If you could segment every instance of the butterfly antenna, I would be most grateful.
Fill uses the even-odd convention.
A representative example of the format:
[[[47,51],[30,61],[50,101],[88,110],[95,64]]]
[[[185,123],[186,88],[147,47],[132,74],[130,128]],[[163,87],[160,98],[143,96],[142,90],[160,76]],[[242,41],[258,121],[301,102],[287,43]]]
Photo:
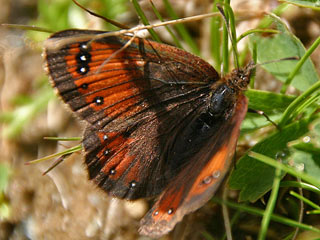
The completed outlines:
[[[110,19],[96,13],[91,11],[91,10],[88,9],[83,6],[75,0],[72,0],[76,5],[85,11],[94,16],[100,18],[113,25],[119,28],[124,29],[129,29],[129,27],[125,25]]]
[[[254,67],[263,65],[267,64],[280,62],[282,61],[295,60],[299,60],[301,59],[297,56],[293,56],[295,57],[289,57],[278,59],[268,61],[261,63],[256,63],[254,66]]]
[[[277,124],[273,121],[271,120],[267,114],[262,111],[249,108],[248,111],[248,112],[253,113],[255,113],[262,116],[266,118],[267,122],[268,121],[273,125],[280,131],[281,129],[278,124]]]
[[[221,14],[226,26],[227,32],[230,39],[234,54],[236,68],[239,69],[238,54],[237,48],[236,45],[235,40],[232,36],[230,29],[229,21],[228,21],[224,11],[221,5],[217,4],[217,8]]]

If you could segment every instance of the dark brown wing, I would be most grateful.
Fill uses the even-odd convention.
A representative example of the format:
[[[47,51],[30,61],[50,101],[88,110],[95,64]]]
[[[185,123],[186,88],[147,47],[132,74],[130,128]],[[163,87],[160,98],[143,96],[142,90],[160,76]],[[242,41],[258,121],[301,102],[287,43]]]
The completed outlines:
[[[67,30],[50,36],[45,52],[48,71],[52,79],[52,83],[62,98],[78,116],[87,121],[89,125],[84,133],[83,144],[90,178],[94,180],[98,185],[112,195],[120,198],[135,199],[142,197],[153,196],[161,192],[167,184],[181,169],[181,165],[185,163],[168,163],[167,157],[171,145],[185,124],[206,108],[211,89],[210,85],[219,79],[217,72],[206,62],[195,56],[177,48],[143,39],[135,38],[127,48],[122,47],[133,38],[129,36],[97,38],[91,42],[80,40],[82,35],[95,37],[104,32],[81,30]],[[60,48],[49,47],[53,40],[69,40]]]
[[[247,109],[247,100],[242,94],[237,101],[237,105],[235,109],[234,114],[229,120],[218,126],[220,130],[215,132],[201,149],[200,151],[193,156],[185,167],[167,187],[152,208],[141,221],[140,233],[152,237],[157,238],[167,233],[173,229],[177,222],[181,221],[184,215],[196,210],[207,202],[212,196],[217,189],[230,167],[231,161],[234,154],[241,123],[245,116]]]

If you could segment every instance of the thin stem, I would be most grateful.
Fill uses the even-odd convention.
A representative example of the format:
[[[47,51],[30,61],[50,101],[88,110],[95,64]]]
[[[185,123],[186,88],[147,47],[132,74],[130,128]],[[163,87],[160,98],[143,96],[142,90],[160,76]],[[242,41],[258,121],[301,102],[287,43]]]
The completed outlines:
[[[320,233],[320,229],[303,223],[300,223],[291,219],[290,219],[274,214],[271,215],[271,220],[293,227],[299,227],[300,229],[309,230],[315,232]],[[248,206],[248,205],[236,203],[229,201],[225,201],[224,203],[229,207],[258,216],[263,216],[265,213],[265,211],[261,209],[253,207]],[[216,197],[212,197],[212,201],[217,203],[222,204],[223,201]]]
[[[278,162],[275,160],[271,158],[261,154],[254,152],[252,152],[252,151],[248,153],[248,156],[252,157],[260,161],[276,168],[279,168],[284,171],[296,177],[298,177],[304,180],[305,181],[312,183],[314,185],[319,188],[320,186],[320,180],[312,176],[307,174],[304,172],[295,170],[294,168],[290,167]]]
[[[279,123],[279,126],[280,128],[284,126],[289,120],[292,113],[305,101],[306,101],[307,98],[316,91],[320,89],[320,81],[317,82],[302,94],[295,99],[286,109]]]
[[[292,72],[290,73],[285,82],[283,86],[282,85],[281,93],[285,93],[288,87],[291,83],[293,79],[301,68],[305,62],[318,46],[319,46],[320,42],[320,37],[318,37],[311,46],[306,52],[303,57],[299,60]]]
[[[268,228],[274,208],[276,204],[278,194],[281,178],[281,169],[276,167],[274,180],[273,182],[272,191],[263,217],[261,225],[261,229],[259,233],[258,240],[264,240],[266,237],[267,232]]]
[[[131,0],[132,3],[137,13],[141,20],[144,25],[150,25],[148,20],[140,6],[138,2],[136,1],[138,0]],[[151,28],[149,29],[148,30],[153,40],[158,41],[156,42],[161,42],[160,38],[159,37],[154,30],[154,29]]]

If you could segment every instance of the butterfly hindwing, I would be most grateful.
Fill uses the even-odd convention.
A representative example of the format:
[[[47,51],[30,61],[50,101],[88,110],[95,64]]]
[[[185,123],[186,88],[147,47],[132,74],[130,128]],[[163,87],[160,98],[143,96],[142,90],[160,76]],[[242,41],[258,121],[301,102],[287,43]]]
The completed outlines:
[[[177,222],[181,221],[184,215],[196,210],[208,201],[217,189],[227,172],[232,161],[239,133],[240,125],[245,116],[247,109],[247,100],[242,94],[239,98],[233,115],[230,120],[220,125],[218,131],[212,135],[210,139],[190,160],[183,170],[168,185],[152,208],[141,221],[141,226],[140,231],[142,234],[157,238],[171,231]]]

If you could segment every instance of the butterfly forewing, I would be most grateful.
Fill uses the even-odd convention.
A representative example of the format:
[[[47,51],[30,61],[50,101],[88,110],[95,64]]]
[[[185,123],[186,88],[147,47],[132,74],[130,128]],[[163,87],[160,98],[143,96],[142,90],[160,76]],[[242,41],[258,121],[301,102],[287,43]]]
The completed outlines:
[[[96,37],[104,32],[83,30],[68,30],[52,35],[48,41],[73,37],[65,44],[58,48],[48,46],[45,51],[48,71],[51,77],[53,86],[57,89],[62,98],[78,116],[88,122],[83,141],[90,178],[94,180],[98,185],[112,195],[121,198],[133,199],[155,195],[160,193],[188,160],[188,156],[177,163],[170,162],[168,155],[179,134],[187,123],[193,119],[204,110],[210,97],[211,85],[219,79],[217,72],[207,63],[201,59],[186,52],[170,46],[130,36],[114,37]],[[78,40],[83,35],[95,37],[95,40]],[[129,41],[133,42],[128,46],[124,46]]]

